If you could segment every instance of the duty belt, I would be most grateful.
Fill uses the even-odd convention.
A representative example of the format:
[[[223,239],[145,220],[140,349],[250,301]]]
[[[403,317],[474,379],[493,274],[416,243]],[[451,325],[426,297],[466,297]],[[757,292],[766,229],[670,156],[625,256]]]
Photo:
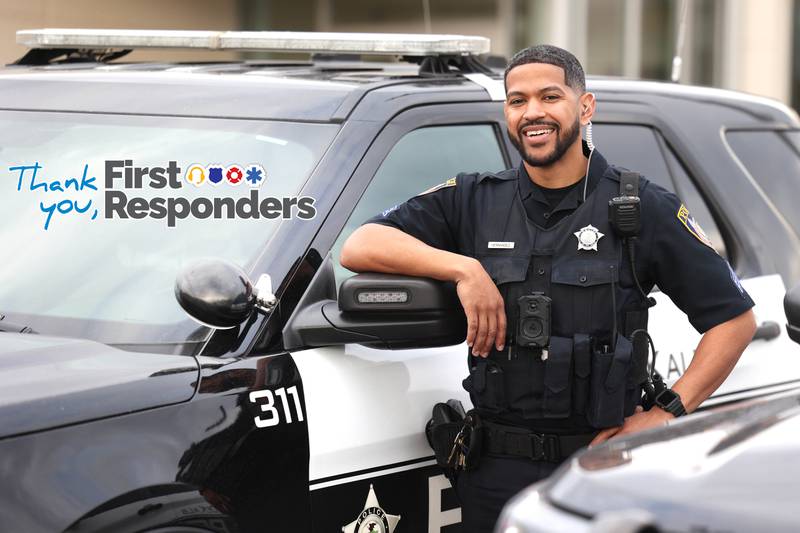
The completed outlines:
[[[545,461],[559,463],[581,448],[587,446],[597,433],[574,435],[562,435],[531,432],[523,428],[502,425],[491,422],[484,421],[484,452],[515,457],[523,457],[536,461]]]

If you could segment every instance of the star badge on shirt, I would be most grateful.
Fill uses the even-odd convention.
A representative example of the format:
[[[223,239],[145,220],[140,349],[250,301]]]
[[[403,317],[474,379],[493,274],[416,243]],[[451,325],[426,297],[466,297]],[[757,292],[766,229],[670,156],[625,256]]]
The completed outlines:
[[[582,228],[578,231],[574,233],[578,241],[578,250],[591,250],[598,251],[597,244],[600,239],[605,235],[599,231],[599,230],[590,224]]]

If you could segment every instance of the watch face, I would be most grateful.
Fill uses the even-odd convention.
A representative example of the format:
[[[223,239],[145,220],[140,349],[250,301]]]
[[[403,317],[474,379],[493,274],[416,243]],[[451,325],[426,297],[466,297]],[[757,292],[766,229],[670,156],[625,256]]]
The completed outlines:
[[[666,389],[659,395],[657,400],[659,404],[666,406],[673,402],[678,396],[675,392],[669,389]]]

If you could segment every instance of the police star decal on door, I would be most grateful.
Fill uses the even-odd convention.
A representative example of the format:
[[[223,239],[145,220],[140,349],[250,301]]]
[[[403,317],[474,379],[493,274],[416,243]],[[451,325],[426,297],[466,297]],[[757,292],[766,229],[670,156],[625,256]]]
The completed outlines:
[[[392,533],[401,517],[398,515],[389,515],[379,505],[373,486],[370,484],[370,489],[363,509],[357,519],[342,528],[343,533]]]

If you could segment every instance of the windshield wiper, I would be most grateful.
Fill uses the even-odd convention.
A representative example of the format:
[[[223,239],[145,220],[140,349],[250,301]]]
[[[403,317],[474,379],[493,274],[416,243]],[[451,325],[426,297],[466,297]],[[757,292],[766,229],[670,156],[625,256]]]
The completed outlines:
[[[4,320],[6,315],[0,315],[0,332],[30,333],[37,333],[33,329],[26,325],[21,325],[12,323]]]

